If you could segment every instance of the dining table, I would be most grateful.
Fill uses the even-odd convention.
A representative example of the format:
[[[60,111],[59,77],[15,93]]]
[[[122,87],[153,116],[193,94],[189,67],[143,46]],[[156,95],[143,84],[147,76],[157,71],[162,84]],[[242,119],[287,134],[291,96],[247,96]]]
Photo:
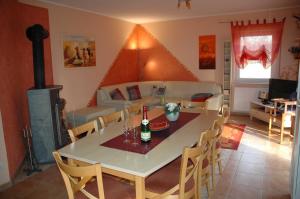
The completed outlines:
[[[210,110],[203,112],[197,109],[188,109],[182,108],[180,115],[187,113],[199,113],[179,128],[173,133],[166,137],[158,144],[154,147],[150,149],[145,153],[139,153],[118,148],[109,147],[109,145],[104,145],[117,137],[123,136],[124,121],[118,122],[101,129],[90,135],[82,138],[77,141],[66,146],[58,150],[61,156],[81,161],[92,164],[101,164],[103,173],[105,173],[129,180],[135,183],[136,199],[144,199],[146,195],[145,184],[145,179],[150,175],[174,160],[182,154],[184,147],[190,147],[196,144],[202,132],[210,128],[218,116],[218,111]],[[148,111],[148,117],[150,121],[160,116],[164,116],[164,110],[162,107],[158,107]],[[138,128],[141,122],[141,115],[137,115],[131,118],[132,125]],[[125,143],[132,149],[133,136],[129,135],[129,142]],[[139,148],[143,147],[148,148],[147,144],[139,142]],[[156,134],[164,133],[164,131],[159,131],[151,133],[153,137]],[[124,145],[124,143],[120,143],[120,145]],[[169,123],[172,125],[173,121]]]

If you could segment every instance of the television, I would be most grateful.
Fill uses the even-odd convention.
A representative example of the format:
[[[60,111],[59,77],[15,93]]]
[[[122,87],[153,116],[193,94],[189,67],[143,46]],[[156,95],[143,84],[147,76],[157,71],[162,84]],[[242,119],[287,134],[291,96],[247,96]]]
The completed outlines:
[[[296,94],[298,82],[296,81],[289,80],[275,79],[270,79],[269,82],[269,100],[276,98],[283,98],[293,100],[295,100],[297,96]]]

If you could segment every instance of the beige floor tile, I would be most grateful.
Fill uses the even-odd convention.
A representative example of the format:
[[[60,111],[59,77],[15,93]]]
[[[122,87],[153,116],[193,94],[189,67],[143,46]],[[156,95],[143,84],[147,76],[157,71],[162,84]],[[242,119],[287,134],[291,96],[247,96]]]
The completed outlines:
[[[243,154],[243,152],[234,151],[231,155],[229,159],[232,161],[232,160],[236,161],[240,161],[241,158]]]
[[[257,175],[262,174],[264,173],[264,169],[265,169],[264,165],[254,164],[256,163],[251,163],[241,162],[238,167],[237,172],[240,173],[253,174]]]
[[[231,190],[230,191],[228,197],[227,195],[227,199],[261,199],[262,195],[262,191],[260,189],[256,189],[248,186],[240,185],[236,185],[238,186],[232,186]]]
[[[262,194],[262,199],[289,199],[291,198],[289,193],[285,193],[276,191],[277,190],[274,190],[270,191],[263,191]]]
[[[232,186],[237,186],[241,185],[248,186],[254,188],[260,189],[262,186],[263,177],[261,175],[257,175],[242,173],[237,173],[234,178],[233,181]]]
[[[262,189],[267,192],[271,192],[275,190],[276,191],[283,193],[289,193],[289,175],[286,175],[278,173],[277,175],[263,175],[263,180]]]

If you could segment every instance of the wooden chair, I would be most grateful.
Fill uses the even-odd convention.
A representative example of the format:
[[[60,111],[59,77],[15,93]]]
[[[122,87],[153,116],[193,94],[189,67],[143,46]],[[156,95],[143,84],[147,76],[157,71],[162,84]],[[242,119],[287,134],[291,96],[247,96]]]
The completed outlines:
[[[138,104],[134,104],[130,106],[125,109],[126,117],[127,118],[128,118],[132,115],[136,115],[141,113],[142,111],[143,104],[137,103]]]
[[[212,143],[211,156],[212,174],[212,185],[214,190],[216,184],[215,181],[215,171],[216,165],[218,165],[219,173],[220,174],[222,174],[222,170],[221,153],[221,137],[223,129],[224,122],[227,118],[228,121],[228,118],[226,117],[220,117],[216,120],[215,120],[213,125],[211,129]]]
[[[209,179],[204,181],[202,177],[203,177],[210,172],[209,165],[209,159],[208,159],[210,150],[209,133],[204,131],[201,135],[200,142],[198,146],[192,148],[186,147],[184,148],[182,157],[178,158],[174,161],[150,176],[146,180],[146,198],[153,199],[171,198],[184,199],[196,198],[199,199],[201,196],[201,191],[199,187],[202,187],[202,184],[208,182],[208,191],[210,190],[209,183]],[[178,164],[179,166],[180,170],[178,170]]]
[[[210,184],[211,174],[211,166],[210,168],[211,163],[211,159],[210,159],[212,151],[211,152],[212,144],[211,130],[207,130],[207,131],[201,133],[201,135],[197,145],[202,147],[202,153],[204,157],[203,159],[201,179],[201,185],[206,187],[208,195],[208,198],[212,197],[211,196],[211,188]]]
[[[69,137],[70,135],[71,142],[74,142],[81,138],[85,133],[85,136],[87,136],[94,132],[94,131],[98,131],[98,125],[96,120],[89,122],[74,128],[70,129],[68,129]]]
[[[119,122],[124,120],[124,111],[122,110],[123,111],[114,112],[107,115],[101,116],[100,115],[99,119],[101,126],[101,128],[103,128],[107,126],[108,126],[108,124],[115,122]]]
[[[207,113],[208,103],[207,101],[201,102],[194,102],[187,100],[182,100],[181,103],[182,107],[185,108],[189,108],[198,109],[202,112]]]
[[[222,116],[224,119],[224,123],[227,123],[229,119],[230,115],[230,111],[229,107],[223,107],[222,110]]]
[[[69,199],[74,199],[77,192],[79,192],[79,191],[84,194],[87,198],[94,199],[98,198],[100,199],[104,199],[104,192],[103,185],[102,172],[100,164],[91,165],[83,167],[80,167],[70,166],[64,163],[61,158],[58,152],[52,152],[60,172],[63,178],[67,191],[67,192]],[[90,181],[92,177],[96,177],[97,181],[93,183],[97,183],[98,194],[97,196],[99,197],[96,197],[85,189],[86,184]]]
[[[106,174],[102,174],[102,169],[100,164],[97,164],[85,166],[71,166],[64,163],[59,153],[57,152],[53,152],[54,157],[65,184],[68,196],[69,199],[81,199],[85,198],[94,199],[105,199],[105,195],[108,198],[120,198],[135,199],[135,192],[134,187],[127,184],[116,181],[113,177]],[[90,180],[93,178],[97,179],[93,181]]]

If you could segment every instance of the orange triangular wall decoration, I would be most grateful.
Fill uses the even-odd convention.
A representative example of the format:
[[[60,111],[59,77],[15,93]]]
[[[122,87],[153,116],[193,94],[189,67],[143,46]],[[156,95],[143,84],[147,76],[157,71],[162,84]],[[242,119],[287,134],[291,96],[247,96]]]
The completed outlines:
[[[98,89],[102,86],[117,84],[126,82],[141,81],[153,81],[157,80],[164,81],[199,81],[197,77],[182,64],[156,39],[140,25],[136,25],[120,52],[105,76],[100,83]],[[96,93],[89,102],[88,106],[96,106]]]

